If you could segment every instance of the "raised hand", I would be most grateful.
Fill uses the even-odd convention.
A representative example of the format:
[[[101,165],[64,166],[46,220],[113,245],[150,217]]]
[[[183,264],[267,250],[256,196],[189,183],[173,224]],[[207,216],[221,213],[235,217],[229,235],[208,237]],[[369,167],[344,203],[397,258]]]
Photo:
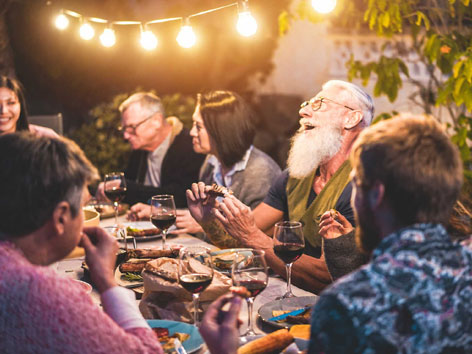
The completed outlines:
[[[202,228],[192,216],[188,209],[176,209],[176,216],[177,216],[175,224],[177,228],[168,233],[175,234],[190,233],[205,232]]]
[[[133,221],[144,220],[149,221],[151,213],[151,206],[148,204],[141,203],[137,203],[130,208],[130,210],[127,215],[128,220]]]
[[[186,190],[187,201],[187,205],[190,213],[195,220],[200,224],[211,219],[212,217],[211,211],[213,207],[217,205],[215,197],[208,194],[207,191],[212,187],[206,186],[202,181],[197,183],[193,183],[191,189]]]
[[[350,223],[343,215],[338,212],[334,213],[331,211],[327,211],[321,216],[321,220],[319,225],[320,229],[319,232],[321,236],[327,239],[333,239],[350,232],[354,229]]]

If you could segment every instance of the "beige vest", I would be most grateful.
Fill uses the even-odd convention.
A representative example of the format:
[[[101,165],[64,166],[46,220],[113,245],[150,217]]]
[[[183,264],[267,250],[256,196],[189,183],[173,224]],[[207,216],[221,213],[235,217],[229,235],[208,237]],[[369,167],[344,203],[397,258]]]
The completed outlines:
[[[298,179],[289,177],[286,188],[288,205],[289,219],[300,221],[304,226],[304,236],[306,241],[310,243],[313,247],[321,247],[321,237],[319,234],[319,224],[321,216],[326,210],[334,209],[339,197],[350,180],[351,165],[347,159],[329,180],[308,208],[306,207],[313,184],[316,172],[303,179]]]

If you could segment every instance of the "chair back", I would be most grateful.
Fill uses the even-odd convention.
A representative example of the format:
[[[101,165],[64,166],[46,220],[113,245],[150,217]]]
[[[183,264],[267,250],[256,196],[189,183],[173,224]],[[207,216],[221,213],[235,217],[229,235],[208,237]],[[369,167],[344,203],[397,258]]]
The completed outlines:
[[[50,128],[60,135],[63,135],[63,118],[61,113],[57,113],[59,114],[51,115],[36,115],[28,116],[28,120],[30,124],[33,124],[45,127]]]

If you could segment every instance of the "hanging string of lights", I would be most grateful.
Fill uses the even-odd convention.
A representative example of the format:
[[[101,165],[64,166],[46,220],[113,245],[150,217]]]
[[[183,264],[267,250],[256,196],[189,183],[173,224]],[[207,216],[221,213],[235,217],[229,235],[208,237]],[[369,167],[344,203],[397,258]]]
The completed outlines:
[[[176,39],[179,45],[185,48],[189,48],[196,44],[197,39],[190,23],[190,19],[199,16],[232,7],[237,7],[238,11],[238,20],[236,26],[239,33],[243,36],[248,37],[254,35],[257,30],[257,22],[251,14],[249,10],[248,0],[238,0],[237,2],[204,11],[184,17],[165,18],[152,20],[147,22],[135,21],[109,21],[105,19],[93,17],[88,17],[71,10],[66,9],[62,9],[55,19],[55,26],[60,30],[64,30],[68,28],[70,22],[69,18],[75,18],[79,20],[81,24],[79,28],[80,37],[85,40],[90,40],[95,37],[95,30],[92,24],[96,24],[105,25],[105,28],[98,38],[104,47],[111,47],[117,42],[113,26],[125,26],[130,25],[139,26],[141,32],[140,39],[140,43],[143,48],[147,50],[152,50],[156,48],[158,44],[158,40],[156,36],[150,28],[150,25],[173,21],[181,21],[181,29]]]

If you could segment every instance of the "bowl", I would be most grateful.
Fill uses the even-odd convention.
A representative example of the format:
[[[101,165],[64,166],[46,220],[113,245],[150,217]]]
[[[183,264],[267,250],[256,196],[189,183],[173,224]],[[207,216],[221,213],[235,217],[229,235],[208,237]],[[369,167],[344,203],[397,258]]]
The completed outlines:
[[[92,287],[89,283],[79,280],[75,279],[72,279],[75,283],[82,287],[87,293],[87,294],[91,294],[93,288]]]

